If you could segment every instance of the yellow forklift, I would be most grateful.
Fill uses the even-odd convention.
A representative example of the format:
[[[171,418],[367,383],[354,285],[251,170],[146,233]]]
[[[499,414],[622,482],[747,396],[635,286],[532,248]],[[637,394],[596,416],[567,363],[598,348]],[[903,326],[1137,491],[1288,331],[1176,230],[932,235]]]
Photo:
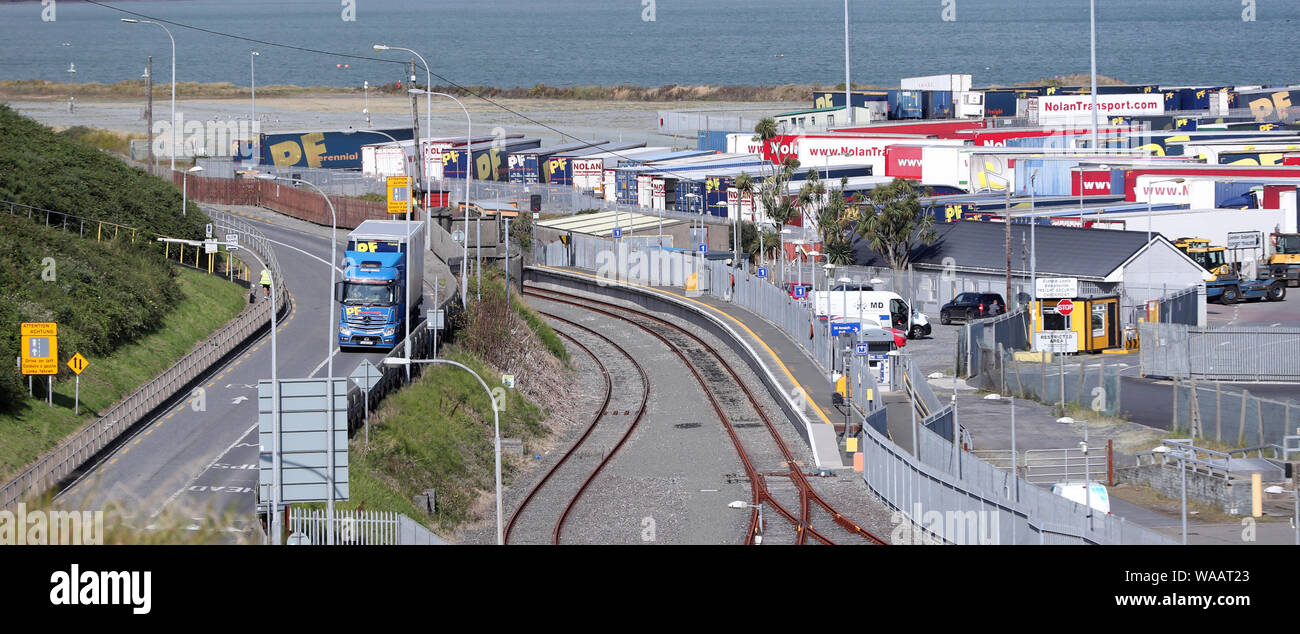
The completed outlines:
[[[1300,286],[1300,234],[1294,233],[1275,233],[1270,235],[1273,253],[1267,257],[1266,264],[1259,266],[1259,277],[1272,280],[1280,280],[1288,286]]]
[[[1240,274],[1240,263],[1226,261],[1226,247],[1211,245],[1208,239],[1189,237],[1175,239],[1174,246],[1183,252],[1213,275],[1214,279],[1206,282],[1207,301],[1219,301],[1224,304],[1232,304],[1242,299],[1278,301],[1285,299],[1286,291],[1286,282],[1263,280],[1243,280]]]

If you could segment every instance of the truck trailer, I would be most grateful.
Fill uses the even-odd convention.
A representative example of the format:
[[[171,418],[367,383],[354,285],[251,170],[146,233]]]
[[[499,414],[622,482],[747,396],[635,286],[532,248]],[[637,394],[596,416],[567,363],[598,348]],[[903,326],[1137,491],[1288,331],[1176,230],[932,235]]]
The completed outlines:
[[[335,287],[335,300],[338,304],[338,345],[342,350],[364,348],[391,349],[402,340],[406,329],[406,319],[416,319],[422,298],[425,244],[423,223],[389,220],[366,220],[348,235],[343,278]],[[408,282],[411,293],[407,297]]]

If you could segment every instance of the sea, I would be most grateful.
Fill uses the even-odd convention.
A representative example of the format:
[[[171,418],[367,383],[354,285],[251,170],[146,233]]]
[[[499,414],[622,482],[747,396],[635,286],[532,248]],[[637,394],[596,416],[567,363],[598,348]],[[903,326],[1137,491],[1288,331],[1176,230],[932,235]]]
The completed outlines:
[[[256,84],[357,86],[407,80],[403,64],[413,56],[403,51],[374,52],[374,43],[413,49],[428,60],[436,84],[512,86],[837,84],[845,78],[845,8],[842,0],[159,0],[94,4],[69,0],[0,3],[0,78],[112,83],[142,77],[147,55],[154,57],[155,81],[169,82],[171,54],[166,32],[154,25],[121,23],[123,17],[164,22],[175,36],[177,81],[250,83],[250,51],[257,50]],[[848,0],[850,74],[854,83],[896,87],[901,77],[954,73],[972,74],[975,86],[1006,85],[1089,71],[1089,0]],[[1137,84],[1186,85],[1272,85],[1300,82],[1300,3],[1295,0],[1096,0],[1097,73]]]

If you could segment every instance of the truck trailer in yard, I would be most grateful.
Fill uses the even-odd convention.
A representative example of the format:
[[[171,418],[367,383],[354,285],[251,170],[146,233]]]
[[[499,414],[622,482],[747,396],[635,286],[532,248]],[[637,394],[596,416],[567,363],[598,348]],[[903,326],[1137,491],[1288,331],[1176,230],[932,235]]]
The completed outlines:
[[[335,288],[335,300],[339,303],[338,322],[338,344],[341,349],[358,348],[392,349],[405,334],[405,319],[415,319],[422,299],[425,241],[423,223],[387,220],[366,220],[348,235],[343,278]],[[411,296],[407,296],[408,280]]]

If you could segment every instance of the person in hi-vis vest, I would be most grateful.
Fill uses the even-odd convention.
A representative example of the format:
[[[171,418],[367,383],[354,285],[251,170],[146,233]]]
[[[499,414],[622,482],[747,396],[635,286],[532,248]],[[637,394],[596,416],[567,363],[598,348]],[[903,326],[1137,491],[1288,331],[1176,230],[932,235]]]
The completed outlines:
[[[269,269],[264,268],[261,273],[260,283],[264,291],[264,297],[269,298],[270,289],[271,281],[272,283],[271,273]]]

